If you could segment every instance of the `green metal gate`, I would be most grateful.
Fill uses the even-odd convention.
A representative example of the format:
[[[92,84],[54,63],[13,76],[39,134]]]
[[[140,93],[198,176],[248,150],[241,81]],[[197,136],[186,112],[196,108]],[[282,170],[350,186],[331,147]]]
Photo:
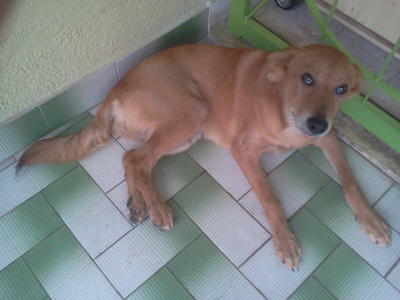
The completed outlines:
[[[396,52],[400,45],[400,37],[387,57],[384,64],[378,74],[374,74],[364,67],[358,64],[357,60],[349,53],[332,32],[329,28],[329,26],[337,6],[338,0],[334,1],[326,19],[323,18],[314,0],[304,0],[321,33],[321,40],[330,44],[343,51],[351,60],[359,65],[364,76],[372,85],[368,92],[364,96],[359,95],[342,104],[341,110],[391,147],[398,152],[400,152],[400,122],[368,99],[374,89],[379,89],[397,101],[400,101],[400,91],[381,79],[384,73],[393,59]],[[287,43],[267,29],[253,18],[257,11],[266,4],[269,0],[262,0],[253,8],[251,8],[251,0],[231,0],[230,6],[229,23],[229,30],[235,35],[246,40],[258,48],[268,51],[275,51],[287,47]]]

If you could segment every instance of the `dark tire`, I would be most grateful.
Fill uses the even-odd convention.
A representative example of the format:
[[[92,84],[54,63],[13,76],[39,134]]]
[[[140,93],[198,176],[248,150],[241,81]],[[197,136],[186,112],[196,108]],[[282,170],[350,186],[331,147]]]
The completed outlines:
[[[287,10],[291,9],[296,6],[297,2],[297,0],[275,0],[275,3],[282,9]]]

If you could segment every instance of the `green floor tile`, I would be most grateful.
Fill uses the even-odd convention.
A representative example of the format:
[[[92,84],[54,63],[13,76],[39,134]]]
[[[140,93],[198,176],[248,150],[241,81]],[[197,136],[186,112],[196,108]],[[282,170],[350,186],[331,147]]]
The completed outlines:
[[[41,164],[25,167],[16,177],[15,170],[15,163],[0,173],[0,217],[2,216],[23,202],[37,193],[51,183],[78,165],[74,162],[72,163],[53,165]]]
[[[190,300],[194,299],[180,283],[176,279],[170,272],[167,268],[163,268],[154,275],[126,299],[129,300],[165,300],[169,299],[174,300]]]
[[[390,269],[400,256],[400,237],[398,233],[392,232],[392,245],[388,247],[382,247],[370,241],[367,236],[362,230],[360,225],[355,221],[350,208],[345,201],[341,188],[337,183],[333,182],[327,186],[314,198],[307,204],[307,208],[359,254],[383,275]]]
[[[206,236],[203,235],[194,242],[168,264],[168,267],[195,298],[199,300],[204,299],[250,299],[254,300],[263,298],[259,293],[240,273],[225,257],[209,240]]]
[[[339,244],[340,240],[321,223],[306,210],[302,208],[289,223],[297,238],[302,250],[302,260],[300,264],[299,270],[294,272],[282,264],[280,260],[276,257],[272,241],[270,241],[264,246],[240,268],[243,273],[267,298],[276,300],[285,299],[291,295],[312,272]]]
[[[85,115],[87,116],[82,116],[83,118],[61,133],[60,136],[64,136],[72,134],[77,132],[85,128],[92,122],[93,118],[94,117],[89,114]]]
[[[153,172],[153,176],[156,187],[157,190],[164,200],[168,200],[195,178],[203,171],[186,153],[182,153],[177,155],[167,156],[161,159],[158,163]]]
[[[320,283],[312,277],[309,277],[295,292],[289,299],[290,300],[335,300],[336,298],[329,293]]]
[[[0,219],[0,270],[34,246],[58,228],[62,226],[62,222],[50,206],[42,196],[38,194],[25,202],[12,211],[7,214]]]
[[[331,180],[320,170],[305,159],[298,153],[294,153],[290,158],[286,160],[278,167],[268,175],[267,179],[274,193],[281,203],[287,218],[289,218],[299,209],[326,184]],[[267,230],[271,230],[267,222],[261,205],[252,190],[240,200],[240,204],[262,224]]]
[[[0,128],[0,161],[4,160],[10,156],[33,142],[40,137],[46,134],[49,130],[46,124],[46,122],[43,118],[39,109],[36,108],[17,119],[6,125]]]
[[[400,185],[398,184],[391,188],[388,193],[383,196],[376,205],[375,208],[385,220],[389,224],[396,230],[400,233]]]
[[[400,293],[394,288],[365,262],[350,248],[347,245],[343,244],[318,268],[314,274],[321,283],[333,294],[338,298],[344,300],[348,299],[350,300],[383,299],[387,300],[392,299],[400,299]]]
[[[80,166],[42,191],[45,196],[90,255],[95,258],[98,255],[133,227],[128,222],[119,212],[84,170]]]
[[[267,178],[274,193],[283,203],[285,210],[289,216],[293,215],[300,207],[320,190],[323,186],[329,182],[329,177],[327,176],[317,168],[304,159],[299,153],[295,153],[291,157],[281,164],[278,168],[271,172]]]
[[[345,144],[341,143],[344,152],[346,156],[351,169],[354,174],[356,179],[367,198],[370,203],[375,203],[379,198],[391,185],[391,180],[369,162],[358,154],[358,153]],[[339,180],[334,170],[324,156],[321,150],[314,146],[310,146],[300,150],[302,154],[308,158],[311,161],[339,183]]]
[[[270,236],[238,203],[211,178],[208,174],[204,173],[174,197],[178,204],[192,219],[235,265],[239,265],[260,247]]]
[[[95,260],[104,273],[121,294],[125,297],[135,290],[178,253],[195,239],[201,233],[198,229],[184,213],[183,213],[171,199],[168,204],[172,209],[176,218],[173,229],[169,231],[162,231],[154,227],[148,218],[144,223],[137,226]]]
[[[31,300],[43,299],[46,297],[46,293],[23,260],[22,259],[18,259],[11,264],[6,268],[0,272],[0,299],[5,300],[17,300],[22,299],[26,300],[33,299]]]
[[[71,233],[65,226],[24,255],[26,261],[42,285],[46,290],[52,299],[120,299],[119,295],[115,291]]]

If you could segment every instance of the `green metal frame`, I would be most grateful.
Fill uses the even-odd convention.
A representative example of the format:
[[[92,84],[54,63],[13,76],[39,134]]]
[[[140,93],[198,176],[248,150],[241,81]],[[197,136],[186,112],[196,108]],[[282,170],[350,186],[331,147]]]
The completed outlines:
[[[369,97],[373,89],[379,89],[397,101],[400,101],[400,91],[381,79],[382,76],[393,59],[396,52],[400,45],[400,38],[387,57],[383,66],[377,75],[374,74],[364,67],[359,65],[354,57],[349,53],[332,32],[329,27],[339,0],[334,0],[326,20],[322,16],[314,0],[305,0],[310,12],[321,32],[321,41],[325,41],[341,50],[348,56],[350,60],[358,64],[364,76],[372,85],[372,86],[365,96],[360,95],[342,103],[341,110],[376,136],[396,151],[400,153],[400,122],[389,114],[370,101]],[[266,4],[269,0],[260,0],[254,8],[251,8],[251,0],[231,0],[228,28],[233,34],[248,41],[256,47],[270,52],[279,50],[288,46],[286,42],[267,29],[253,18],[257,11]]]

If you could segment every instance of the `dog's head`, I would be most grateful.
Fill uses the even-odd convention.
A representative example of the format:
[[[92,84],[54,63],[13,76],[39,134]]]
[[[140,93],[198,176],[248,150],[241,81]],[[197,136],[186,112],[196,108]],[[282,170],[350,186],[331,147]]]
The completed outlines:
[[[334,116],[337,112],[342,101],[350,98],[358,93],[362,78],[359,68],[354,64],[340,51],[333,47],[325,45],[311,45],[299,48],[292,48],[274,53],[268,55],[266,67],[267,79],[278,84],[280,93],[283,100],[284,115],[289,126],[294,126],[304,133],[311,136],[320,137],[325,136],[331,129]]]

